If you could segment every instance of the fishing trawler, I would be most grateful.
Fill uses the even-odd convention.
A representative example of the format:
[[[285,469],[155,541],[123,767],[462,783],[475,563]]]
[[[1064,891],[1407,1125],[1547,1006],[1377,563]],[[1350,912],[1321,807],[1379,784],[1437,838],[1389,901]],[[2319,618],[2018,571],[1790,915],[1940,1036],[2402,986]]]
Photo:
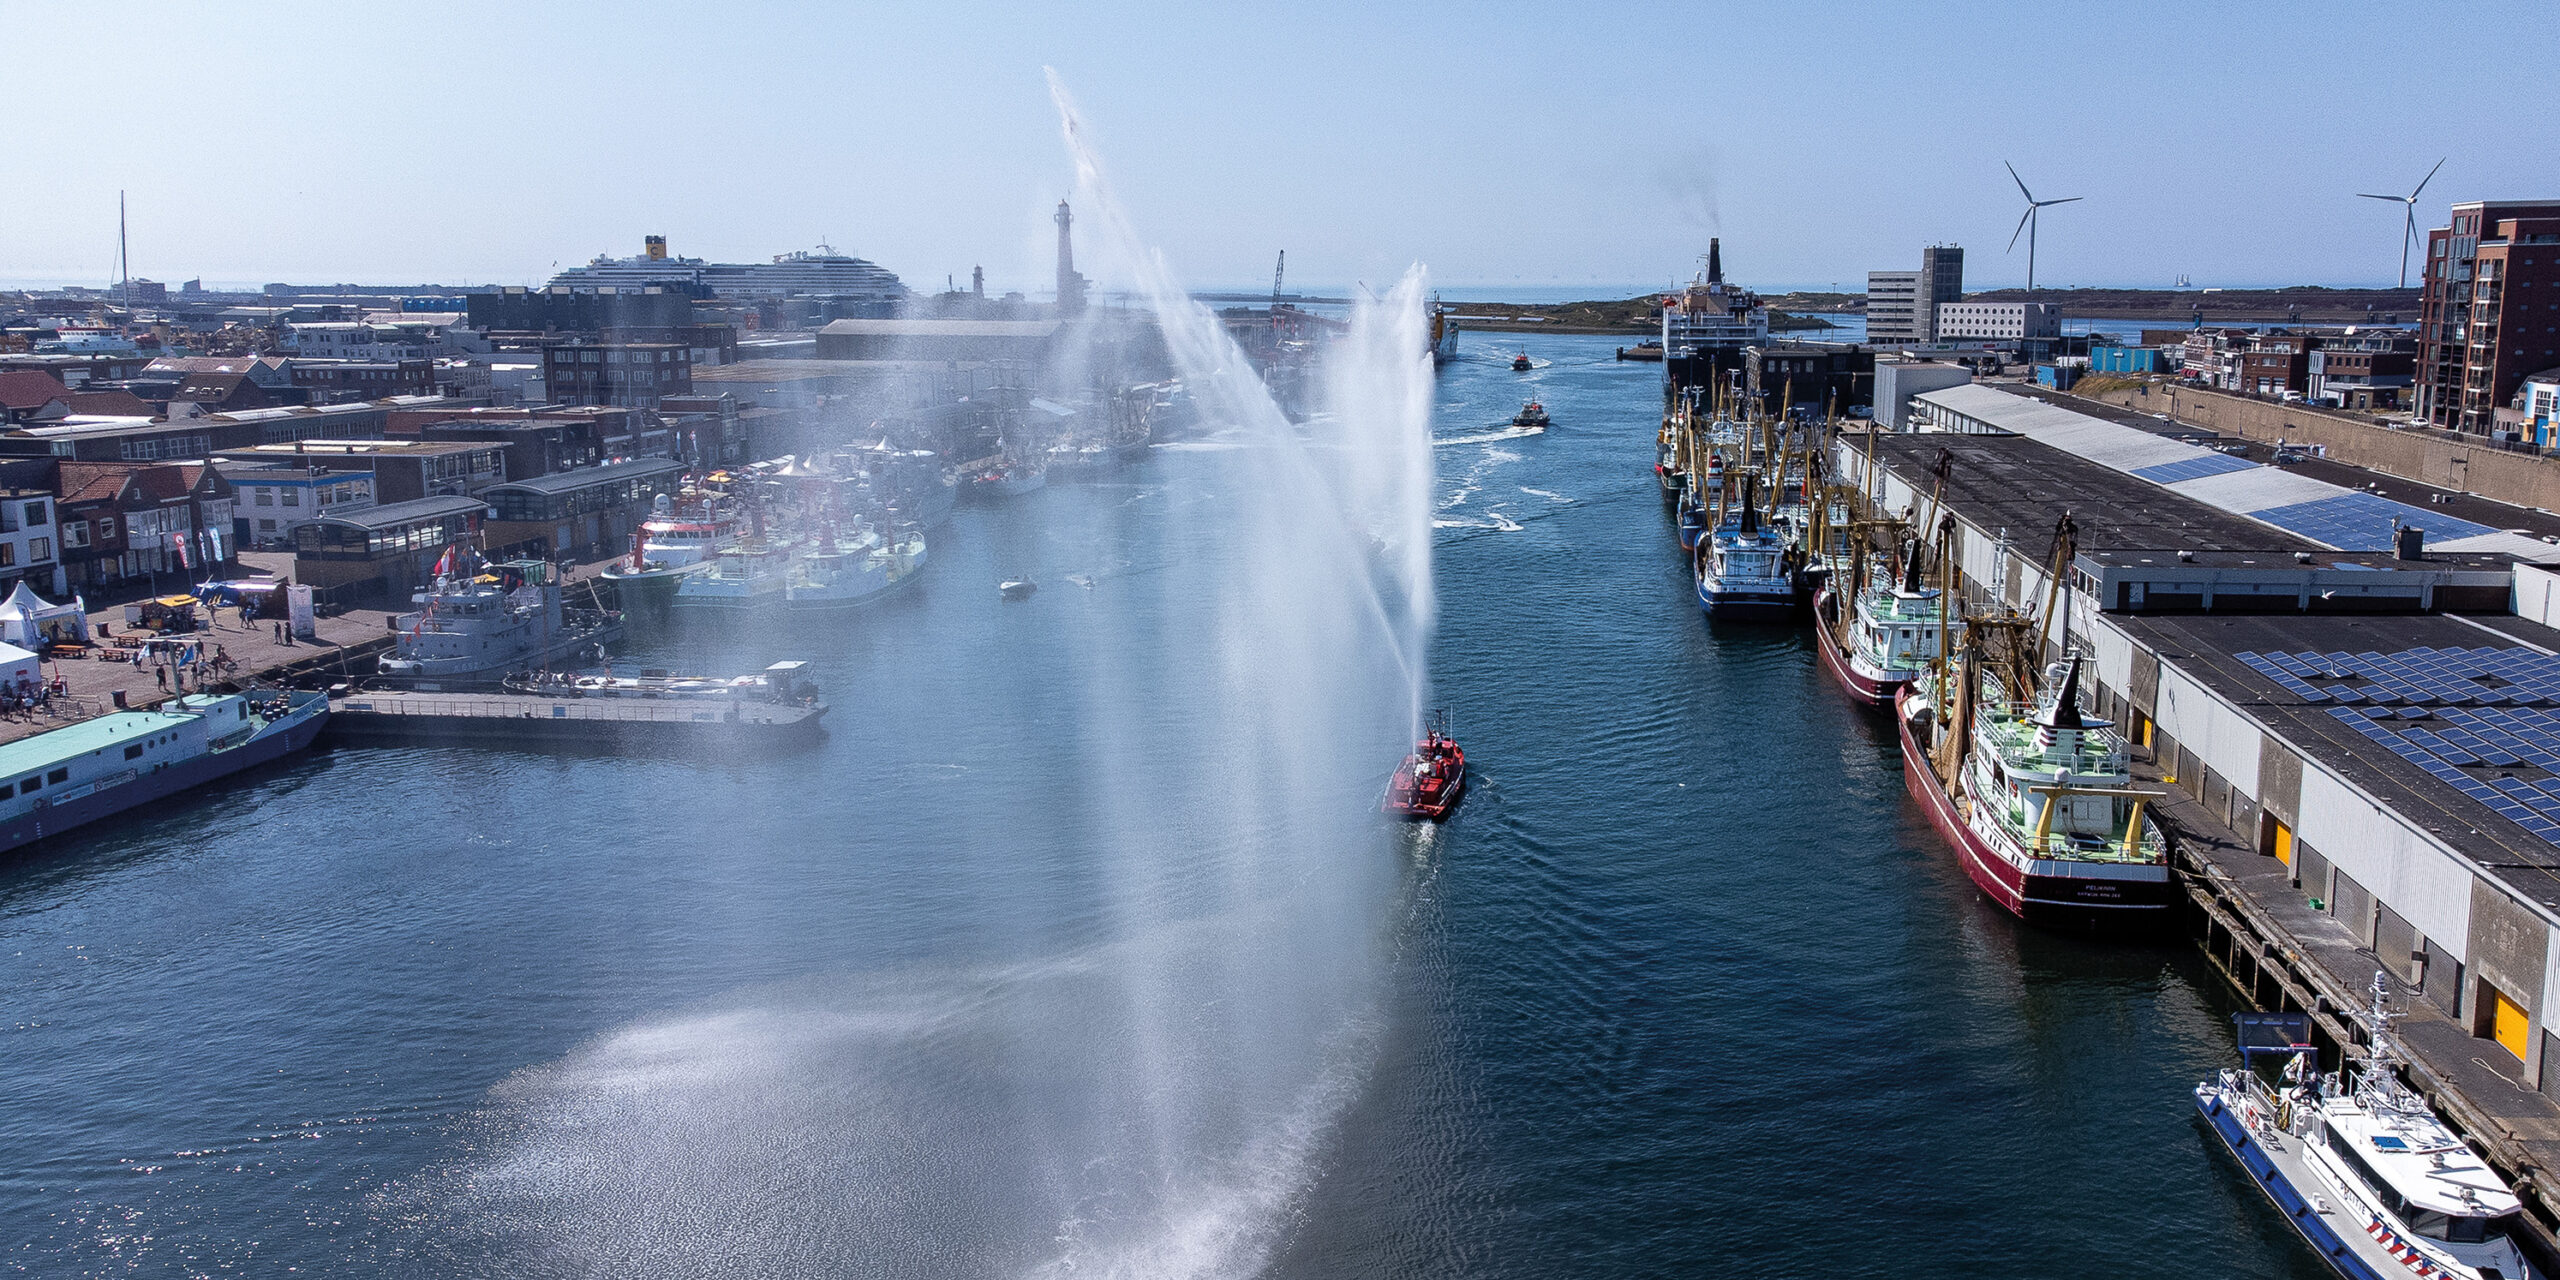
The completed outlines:
[[[1415,821],[1439,821],[1446,818],[1463,797],[1465,782],[1465,753],[1449,734],[1449,712],[1442,708],[1431,713],[1424,736],[1398,766],[1390,780],[1382,807],[1385,812]]]
[[[848,608],[873,601],[912,579],[926,564],[926,542],[921,532],[910,529],[887,538],[865,527],[846,534],[825,533],[790,567],[784,601],[794,611],[818,611]]]
[[[2294,1230],[2335,1273],[2350,1280],[2515,1280],[2541,1276],[2516,1243],[2522,1204],[2512,1188],[2399,1079],[2384,975],[2377,972],[2371,987],[2370,1050],[2349,1084],[2343,1072],[2320,1074],[2307,1013],[2239,1013],[2242,1063],[2195,1087],[2198,1114]],[[2272,1087],[2255,1068],[2259,1056],[2281,1057],[2285,1064]]]
[[[302,750],[317,737],[331,710],[325,692],[254,691],[243,694],[191,694],[171,699],[150,710],[116,711],[0,746],[0,782],[8,791],[0,801],[0,851],[11,850]]]
[[[1968,655],[1951,679],[1907,686],[1896,703],[1906,783],[1981,892],[2030,923],[2076,929],[2154,928],[2168,920],[2174,893],[2164,840],[2145,820],[2147,804],[2163,794],[2134,788],[2129,753],[2109,722],[2085,715],[2078,704],[2082,658],[2075,652],[2047,671],[2042,698],[2013,700],[1999,676]],[[1941,745],[1953,756],[1953,778],[1942,775],[1930,752]]]
[[[1711,618],[1735,621],[1782,622],[1794,620],[1804,602],[1798,591],[1791,551],[1781,533],[1765,526],[1755,506],[1757,476],[1744,475],[1737,516],[1713,530],[1699,546],[1696,555],[1696,594],[1701,607]]]
[[[412,596],[421,609],[394,618],[394,649],[377,661],[380,673],[428,690],[493,683],[510,670],[548,666],[595,652],[620,638],[623,627],[619,613],[566,606],[554,566],[542,561],[514,561],[487,565],[477,574],[465,574],[459,548],[439,559],[433,586]]]
[[[1871,586],[1847,602],[1846,617],[1838,593],[1827,586],[1815,599],[1818,647],[1825,667],[1856,701],[1870,706],[1891,707],[1900,690],[1922,677],[1928,666],[1961,637],[1962,620],[1949,618],[1942,591],[1922,585],[1920,549],[1916,543],[1906,549],[1903,574],[1899,584]],[[1951,628],[1942,641],[1941,628]]]

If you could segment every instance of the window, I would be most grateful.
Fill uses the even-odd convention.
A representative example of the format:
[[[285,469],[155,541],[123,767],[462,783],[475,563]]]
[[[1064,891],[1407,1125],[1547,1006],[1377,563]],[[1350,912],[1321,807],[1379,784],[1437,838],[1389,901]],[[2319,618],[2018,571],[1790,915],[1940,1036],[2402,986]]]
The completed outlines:
[[[274,491],[267,487],[261,486],[254,489],[254,504],[261,507],[274,506]]]
[[[130,760],[139,758],[143,754],[144,748],[142,744],[133,744],[124,748],[123,758]]]
[[[52,558],[51,538],[37,537],[29,540],[29,558],[31,562],[45,561]]]
[[[63,527],[62,535],[65,549],[80,548],[88,545],[88,521],[73,521]]]
[[[26,503],[24,519],[26,524],[31,527],[47,523],[47,506],[42,500]]]
[[[258,528],[261,533],[270,534],[274,533],[276,529],[276,522],[272,519],[260,519],[257,523]]]
[[[99,538],[112,538],[116,533],[116,522],[114,516],[100,517],[96,522]]]
[[[49,785],[58,785],[68,780],[69,770],[65,767],[55,769],[46,775],[46,780]]]
[[[288,507],[296,507],[300,505],[299,499],[300,495],[298,490],[287,488],[282,491],[281,505]]]

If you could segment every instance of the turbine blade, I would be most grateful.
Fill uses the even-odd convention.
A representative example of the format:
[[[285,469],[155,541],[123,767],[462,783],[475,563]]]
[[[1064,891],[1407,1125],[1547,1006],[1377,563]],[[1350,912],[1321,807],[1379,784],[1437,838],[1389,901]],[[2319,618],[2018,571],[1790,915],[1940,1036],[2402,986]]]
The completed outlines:
[[[2013,233],[2012,239],[2004,252],[2013,251],[2019,237],[2024,231],[2030,218],[2033,217],[2037,206],[2031,204],[2026,213],[2022,215],[2017,228]]]
[[[2441,158],[2426,177],[2410,195],[2409,200],[2413,203],[2435,175],[2447,158]]]
[[[2357,193],[2360,198],[2369,198],[2399,203],[2407,203],[2408,197],[2393,195],[2379,195],[2367,193]]]
[[[2032,203],[2035,199],[2024,185],[2023,181],[2016,173],[2013,165],[2004,160],[2004,167],[2008,169],[2013,179],[2026,199]]]
[[[2040,206],[2074,202],[2083,199],[2082,197],[2069,197],[2035,202]]]

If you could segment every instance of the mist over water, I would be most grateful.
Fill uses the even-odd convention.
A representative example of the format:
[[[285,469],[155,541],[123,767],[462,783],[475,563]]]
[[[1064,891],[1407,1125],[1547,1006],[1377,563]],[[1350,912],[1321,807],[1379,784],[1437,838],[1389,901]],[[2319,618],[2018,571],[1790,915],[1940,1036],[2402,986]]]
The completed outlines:
[[[1357,1094],[1376,1052],[1380,981],[1392,949],[1410,836],[1377,814],[1379,782],[1407,742],[1425,686],[1422,655],[1430,623],[1431,382],[1420,271],[1357,307],[1322,371],[1326,414],[1293,426],[1234,343],[1133,231],[1060,88],[1061,116],[1078,165],[1079,259],[1145,301],[1223,449],[1188,453],[1182,480],[1128,498],[1150,506],[1149,545],[1094,545],[1107,561],[1086,592],[1053,577],[1035,607],[1081,610],[1066,687],[1044,690],[1045,733],[1069,744],[1045,799],[964,823],[1006,843],[970,853],[1076,883],[1044,914],[1017,903],[954,904],[1009,940],[998,959],[892,970],[796,973],[626,1025],[507,1080],[469,1124],[471,1154],[429,1179],[384,1193],[384,1212],[431,1225],[418,1251],[428,1259],[500,1256],[532,1273],[1208,1276],[1255,1271],[1319,1169],[1332,1122]],[[841,707],[834,732],[864,732],[862,707]],[[857,795],[878,780],[849,775],[829,781]],[[1001,756],[959,761],[968,770],[1008,768]]]

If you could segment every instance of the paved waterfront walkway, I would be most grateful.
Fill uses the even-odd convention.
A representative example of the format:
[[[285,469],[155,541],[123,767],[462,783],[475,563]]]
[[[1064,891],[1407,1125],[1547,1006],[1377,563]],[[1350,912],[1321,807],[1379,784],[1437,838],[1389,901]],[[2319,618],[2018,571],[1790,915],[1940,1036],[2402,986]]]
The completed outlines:
[[[119,636],[152,634],[126,626],[123,602],[93,608],[87,616],[95,644],[87,657],[45,662],[43,669],[48,679],[60,679],[68,690],[49,710],[0,715],[0,742],[12,741],[114,710],[113,695],[122,691],[130,708],[145,708],[177,693],[174,683],[163,685],[158,667],[107,660],[122,653],[113,643]],[[244,624],[235,609],[199,607],[200,620],[210,624],[181,638],[196,641],[207,659],[221,652],[238,665],[223,678],[240,683],[287,665],[335,656],[357,675],[371,671],[371,657],[347,659],[344,650],[379,639],[388,633],[386,617],[400,610],[383,606],[360,608],[315,622],[319,643],[278,641],[275,620],[255,617]],[[570,603],[586,604],[585,583],[613,561],[609,559],[574,566],[567,576]],[[247,568],[286,578],[293,568],[290,555],[244,553],[241,558]]]

